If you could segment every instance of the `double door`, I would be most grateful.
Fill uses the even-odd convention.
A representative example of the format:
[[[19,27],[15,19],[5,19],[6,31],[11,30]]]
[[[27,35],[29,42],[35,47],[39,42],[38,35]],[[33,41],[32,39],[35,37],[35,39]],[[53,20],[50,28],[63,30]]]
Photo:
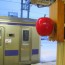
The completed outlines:
[[[31,38],[32,38],[32,32],[31,31],[32,31],[32,28],[31,27],[23,27],[21,28],[19,27],[19,28],[17,28],[18,29],[18,32],[16,33],[14,37],[11,37],[12,41],[11,43],[10,42],[5,45],[5,28],[4,27],[0,27],[0,65],[7,65],[9,60],[11,60],[11,62],[13,62],[14,63],[15,60],[15,63],[17,63],[19,59],[18,58],[20,58],[20,62],[24,62],[25,63],[25,62],[28,62],[31,61],[31,48],[32,48],[32,43],[31,42],[32,41]],[[15,48],[16,52],[15,53],[17,52],[17,54],[20,54],[15,56],[5,56],[5,50],[12,50],[13,51]],[[21,51],[19,53],[17,52],[17,49],[20,49],[18,51]],[[13,31],[13,30],[10,29],[11,31],[9,31],[10,32]],[[9,27],[7,27],[7,31]],[[16,47],[14,47],[16,43]],[[15,33],[16,31],[12,32]],[[20,31],[22,32],[19,34]],[[15,29],[15,27],[12,28]],[[10,49],[10,47],[13,47]],[[16,41],[14,41],[16,39]],[[21,36],[19,37],[19,36]],[[19,39],[19,38],[21,38]],[[21,40],[19,41],[19,40]],[[21,43],[19,44],[19,43]],[[10,59],[8,60],[8,59]],[[21,29],[21,30],[20,29]],[[18,41],[17,41],[18,40]],[[13,44],[13,45],[12,45]],[[20,55],[20,56],[19,55]],[[15,58],[14,58],[15,57]],[[14,58],[14,59],[13,58]],[[13,60],[12,59],[13,59]],[[5,61],[6,60],[6,61]],[[14,61],[13,60],[14,60]]]

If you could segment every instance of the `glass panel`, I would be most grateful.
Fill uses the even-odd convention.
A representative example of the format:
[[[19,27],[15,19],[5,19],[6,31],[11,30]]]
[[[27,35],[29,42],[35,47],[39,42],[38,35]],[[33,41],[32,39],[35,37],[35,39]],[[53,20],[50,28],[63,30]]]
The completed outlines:
[[[29,41],[29,31],[27,30],[23,30],[23,41]]]

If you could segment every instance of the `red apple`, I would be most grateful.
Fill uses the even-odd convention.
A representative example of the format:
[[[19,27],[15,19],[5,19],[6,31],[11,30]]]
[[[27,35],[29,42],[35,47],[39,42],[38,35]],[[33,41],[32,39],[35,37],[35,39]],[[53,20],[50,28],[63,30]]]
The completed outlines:
[[[39,35],[42,36],[48,36],[52,33],[54,26],[54,21],[47,17],[41,17],[43,18],[39,18],[36,22],[36,29]]]

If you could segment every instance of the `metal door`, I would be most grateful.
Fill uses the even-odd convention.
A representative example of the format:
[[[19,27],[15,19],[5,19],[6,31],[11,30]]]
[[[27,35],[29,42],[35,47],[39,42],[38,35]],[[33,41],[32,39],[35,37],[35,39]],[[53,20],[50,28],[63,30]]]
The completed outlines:
[[[21,61],[24,62],[22,61],[26,62],[29,62],[31,58],[31,28],[29,27],[22,27],[21,38]]]
[[[4,65],[4,27],[0,27],[0,65]]]

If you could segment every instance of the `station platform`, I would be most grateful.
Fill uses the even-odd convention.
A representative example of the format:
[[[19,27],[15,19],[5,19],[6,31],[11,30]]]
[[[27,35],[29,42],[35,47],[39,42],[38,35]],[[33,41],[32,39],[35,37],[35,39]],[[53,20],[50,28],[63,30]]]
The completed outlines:
[[[56,65],[56,62],[47,62],[43,63],[31,64],[32,65]]]

